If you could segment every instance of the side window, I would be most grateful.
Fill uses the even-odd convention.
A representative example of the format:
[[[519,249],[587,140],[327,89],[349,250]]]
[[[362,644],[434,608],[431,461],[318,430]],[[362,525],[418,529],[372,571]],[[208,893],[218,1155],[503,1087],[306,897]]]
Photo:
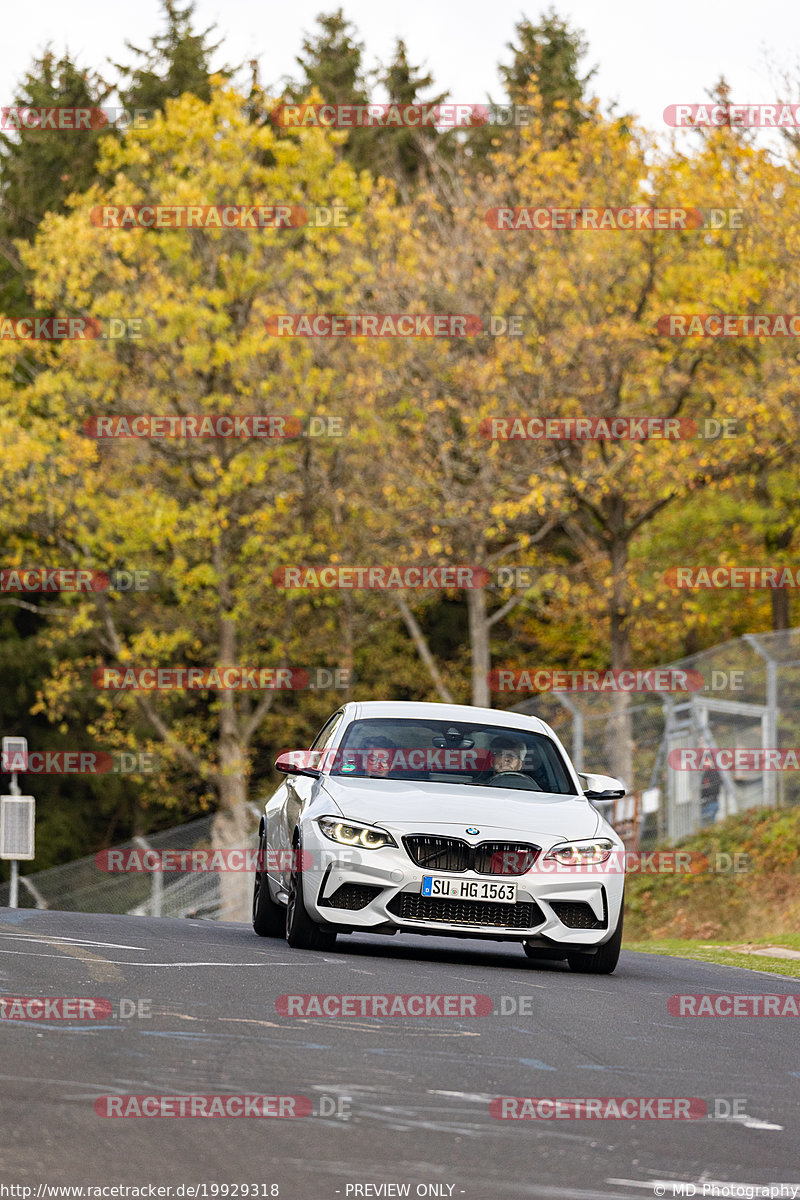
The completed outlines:
[[[314,740],[310,748],[313,750],[323,750],[329,745],[337,730],[343,714],[343,710],[340,710],[331,717],[322,728]]]

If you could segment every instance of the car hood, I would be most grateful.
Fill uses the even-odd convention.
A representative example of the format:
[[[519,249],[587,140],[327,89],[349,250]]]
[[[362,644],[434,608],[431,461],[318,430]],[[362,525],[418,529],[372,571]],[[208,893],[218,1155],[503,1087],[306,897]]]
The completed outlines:
[[[599,816],[584,797],[486,787],[392,780],[359,779],[325,776],[322,780],[322,793],[335,803],[343,817],[368,823],[396,827],[404,832],[438,830],[464,833],[467,826],[474,826],[484,832],[503,830],[528,836],[545,835],[555,840],[594,837],[601,823]]]

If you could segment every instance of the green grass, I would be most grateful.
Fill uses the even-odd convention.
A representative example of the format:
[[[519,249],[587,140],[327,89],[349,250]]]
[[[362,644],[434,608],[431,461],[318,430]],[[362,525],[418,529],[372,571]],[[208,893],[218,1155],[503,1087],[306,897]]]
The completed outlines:
[[[666,939],[645,941],[624,941],[622,949],[645,953],[659,954],[743,968],[759,972],[766,972],[800,979],[800,959],[791,960],[750,955],[730,950],[725,947],[708,943],[702,940]],[[800,951],[800,934],[789,934],[752,942],[753,946],[776,945]]]
[[[626,880],[626,931],[631,944],[684,944],[688,947],[781,944],[800,950],[800,942],[789,941],[800,928],[800,804],[791,808],[777,810],[755,809],[732,817],[679,843],[678,847],[705,856],[709,868],[695,873],[629,874]],[[772,966],[756,968],[751,958],[745,964],[753,969],[774,970]],[[790,973],[784,965],[780,973]]]

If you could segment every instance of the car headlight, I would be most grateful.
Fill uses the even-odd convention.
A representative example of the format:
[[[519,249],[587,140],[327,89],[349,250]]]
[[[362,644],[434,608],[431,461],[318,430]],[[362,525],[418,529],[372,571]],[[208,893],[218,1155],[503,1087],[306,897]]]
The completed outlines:
[[[342,845],[370,849],[377,849],[386,846],[398,845],[389,833],[381,829],[360,823],[352,822],[334,817],[325,816],[318,818],[317,822],[323,834],[329,839]]]
[[[609,839],[594,839],[589,840],[564,843],[553,848],[545,855],[545,859],[554,860],[564,866],[581,866],[598,864],[607,861],[614,849],[614,845]]]

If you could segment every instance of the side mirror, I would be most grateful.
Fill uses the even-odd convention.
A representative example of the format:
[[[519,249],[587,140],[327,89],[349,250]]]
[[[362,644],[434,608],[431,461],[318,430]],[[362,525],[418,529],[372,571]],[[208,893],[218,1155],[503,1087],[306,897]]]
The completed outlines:
[[[319,767],[320,751],[301,750],[281,753],[276,760],[275,767],[278,771],[288,774],[308,776],[312,778],[320,778],[321,772]]]
[[[603,775],[587,773],[579,773],[579,777],[584,783],[584,794],[589,800],[602,801],[609,801],[621,798],[626,795],[626,788],[623,782],[615,778]]]

